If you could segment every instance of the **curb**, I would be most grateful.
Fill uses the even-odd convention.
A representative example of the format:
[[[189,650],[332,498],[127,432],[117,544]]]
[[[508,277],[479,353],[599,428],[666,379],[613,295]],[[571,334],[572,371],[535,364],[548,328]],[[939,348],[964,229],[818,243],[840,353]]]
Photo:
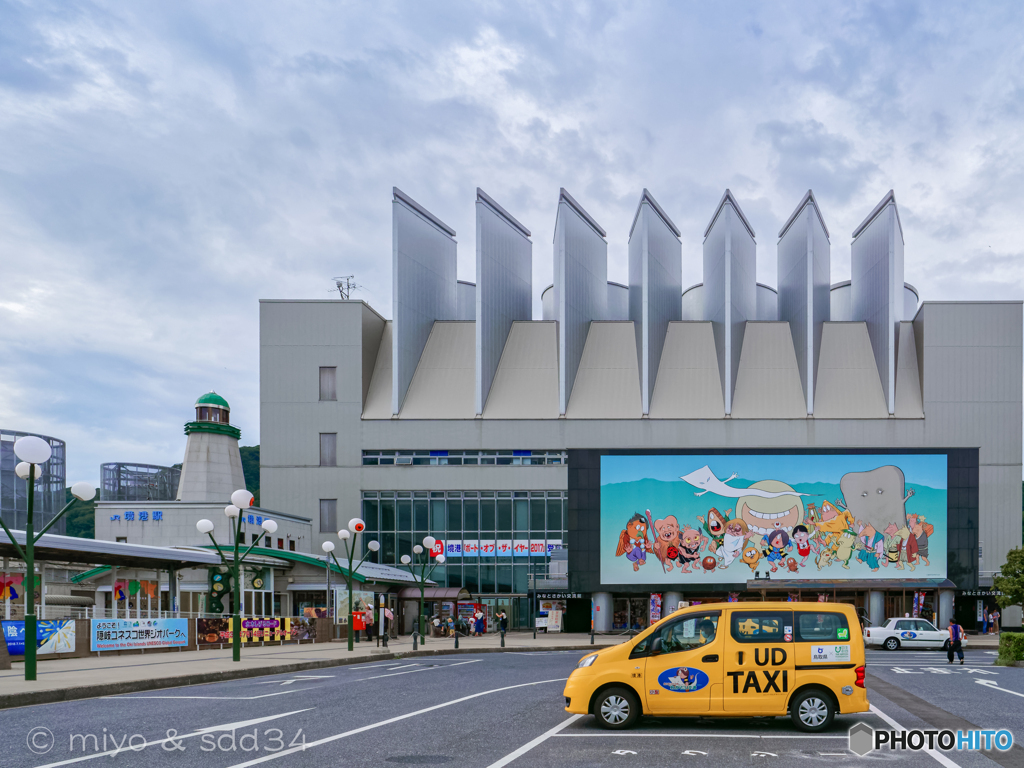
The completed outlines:
[[[90,685],[34,692],[29,691],[0,696],[0,710],[132,693],[229,681],[381,661],[418,657],[515,652],[526,653],[560,651],[576,651],[599,650],[610,645],[586,645],[565,646],[486,648],[471,649],[465,648],[456,649],[452,648],[422,650],[391,653],[376,653],[366,657],[331,659],[283,664],[265,667],[233,670],[153,679]]]

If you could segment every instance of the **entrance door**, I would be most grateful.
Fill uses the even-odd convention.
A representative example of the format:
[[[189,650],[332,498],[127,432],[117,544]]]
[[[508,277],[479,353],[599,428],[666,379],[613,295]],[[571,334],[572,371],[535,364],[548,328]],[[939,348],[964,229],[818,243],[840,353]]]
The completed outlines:
[[[731,610],[728,633],[725,643],[724,709],[728,712],[752,712],[785,714],[788,694],[794,684],[793,615],[791,611],[767,610]]]
[[[710,711],[710,698],[713,685],[721,682],[723,642],[719,630],[720,611],[708,611],[700,613],[692,613],[673,621],[668,621],[642,642],[648,655],[644,667],[644,693],[647,704],[645,710],[654,714],[673,715],[699,714]]]

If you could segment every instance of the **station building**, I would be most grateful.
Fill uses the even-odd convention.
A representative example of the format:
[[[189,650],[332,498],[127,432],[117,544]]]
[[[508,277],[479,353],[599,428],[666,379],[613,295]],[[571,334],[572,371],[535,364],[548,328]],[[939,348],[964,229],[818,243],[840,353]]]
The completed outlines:
[[[703,282],[683,287],[681,231],[646,189],[629,227],[628,286],[607,281],[607,232],[566,190],[560,190],[553,244],[554,283],[542,293],[543,318],[533,319],[532,232],[482,190],[476,191],[476,284],[457,280],[455,231],[396,187],[393,194],[392,319],[362,301],[265,299],[260,305],[261,491],[264,505],[310,519],[314,551],[353,515],[363,517],[382,564],[395,565],[427,533],[444,542],[448,558],[432,577],[528,625],[533,594],[562,603],[568,628],[613,631],[644,624],[678,602],[790,598],[849,601],[871,620],[912,612],[944,623],[953,612],[969,627],[1008,551],[1021,545],[1022,302],[921,301],[904,276],[904,236],[895,196],[890,190],[852,233],[852,280],[831,283],[831,232],[812,192],[806,194],[777,236],[778,287],[756,282],[754,230],[728,189],[713,209],[702,243]],[[1020,611],[1006,609],[1004,625],[1020,626]]]

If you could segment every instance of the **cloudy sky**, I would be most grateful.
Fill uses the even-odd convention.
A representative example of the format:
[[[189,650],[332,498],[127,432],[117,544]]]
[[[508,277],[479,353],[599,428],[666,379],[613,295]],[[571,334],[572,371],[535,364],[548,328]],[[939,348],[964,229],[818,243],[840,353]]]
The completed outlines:
[[[758,280],[775,285],[776,233],[806,190],[813,187],[831,231],[833,281],[849,277],[850,233],[888,189],[895,188],[906,239],[906,277],[927,300],[1022,298],[1021,212],[1024,208],[1024,7],[1019,3],[748,3],[389,3],[0,2],[0,427],[55,435],[68,441],[69,480],[97,480],[101,461],[177,462],[183,457],[183,427],[196,396],[212,388],[229,399],[245,445],[259,442],[258,298],[329,298],[334,275],[356,274],[361,298],[391,317],[391,186],[400,186],[459,232],[459,278],[474,280],[474,189],[479,185],[534,231],[534,294],[551,282],[551,242],[559,186],[565,186],[609,232],[609,278],[625,281],[627,232],[642,188],[647,186],[683,231],[684,284],[700,281],[701,235],[725,187],[732,188],[758,235]]]

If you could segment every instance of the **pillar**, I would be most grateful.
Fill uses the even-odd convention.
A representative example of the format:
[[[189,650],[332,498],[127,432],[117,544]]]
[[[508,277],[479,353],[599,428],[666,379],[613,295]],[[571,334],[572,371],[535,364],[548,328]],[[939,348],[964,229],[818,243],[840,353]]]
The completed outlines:
[[[111,568],[111,618],[116,619],[118,618],[116,581],[117,581],[117,566]]]
[[[612,628],[613,602],[611,593],[601,592],[597,592],[592,595],[595,605],[595,632],[610,632]]]
[[[938,595],[938,606],[937,625],[939,629],[943,629],[948,626],[950,620],[954,615],[954,590],[939,590]]]
[[[38,562],[38,566],[40,575],[40,604],[41,606],[39,619],[46,620],[46,590],[47,586],[46,579],[46,561]]]
[[[663,602],[662,615],[666,616],[674,612],[678,609],[679,602],[683,600],[683,594],[676,592],[666,592],[663,596]]]
[[[885,620],[885,592],[880,590],[871,590],[867,593],[868,611],[868,616],[874,626],[880,626]]]

